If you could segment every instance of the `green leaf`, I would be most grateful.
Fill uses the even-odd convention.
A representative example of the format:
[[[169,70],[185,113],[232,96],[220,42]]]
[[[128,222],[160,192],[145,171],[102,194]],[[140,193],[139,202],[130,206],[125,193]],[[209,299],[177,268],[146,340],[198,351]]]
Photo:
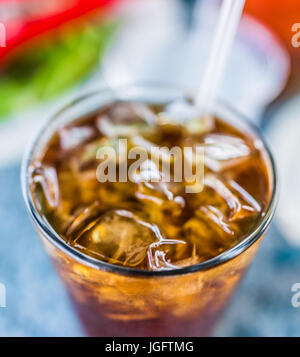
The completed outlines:
[[[54,36],[38,45],[33,46],[12,60],[0,73],[0,121],[8,116],[27,109],[57,95],[75,84],[91,73],[98,66],[101,56],[104,52],[108,42],[117,29],[117,24],[113,22],[94,25],[82,26],[71,31],[70,29]]]

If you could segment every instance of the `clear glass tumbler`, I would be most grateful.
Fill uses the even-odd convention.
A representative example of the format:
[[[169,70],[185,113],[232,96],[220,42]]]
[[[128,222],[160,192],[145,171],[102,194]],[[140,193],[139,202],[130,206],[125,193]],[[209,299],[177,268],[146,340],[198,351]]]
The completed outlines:
[[[252,259],[270,223],[274,212],[276,191],[276,178],[273,159],[266,145],[256,130],[251,125],[232,110],[219,102],[214,114],[252,136],[265,148],[265,160],[269,175],[269,202],[263,217],[254,230],[241,242],[229,250],[207,261],[191,266],[169,271],[147,271],[112,265],[85,255],[67,244],[54,230],[36,208],[30,191],[28,169],[33,160],[37,157],[55,130],[66,123],[96,112],[104,105],[118,99],[127,100],[136,100],[151,103],[163,103],[183,95],[184,91],[171,86],[155,85],[124,87],[117,91],[106,89],[84,96],[70,104],[48,121],[32,143],[23,160],[22,175],[22,183],[24,198],[35,227],[44,245],[67,288],[87,334],[91,336],[206,336],[211,334],[214,326]]]

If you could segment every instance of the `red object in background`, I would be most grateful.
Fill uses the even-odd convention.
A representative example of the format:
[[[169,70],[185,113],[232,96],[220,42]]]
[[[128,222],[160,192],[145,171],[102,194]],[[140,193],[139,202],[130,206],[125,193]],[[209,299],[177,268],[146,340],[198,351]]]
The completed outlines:
[[[287,46],[290,52],[296,55],[300,56],[300,49],[292,47],[291,40],[293,35],[292,28],[293,24],[300,23],[300,0],[246,0],[246,11],[263,22],[271,28],[283,41]]]
[[[70,21],[81,17],[93,11],[103,12],[104,13],[110,11],[121,0],[36,0],[0,0],[0,23],[4,24],[6,31],[6,47],[0,48],[0,60],[5,57],[21,45],[40,35],[55,29],[64,24]]]
[[[285,45],[291,56],[291,73],[288,84],[282,95],[282,99],[290,97],[295,93],[298,93],[300,88],[300,47],[293,47],[292,43],[292,39],[295,33],[292,30],[292,26],[296,23],[300,23],[300,0],[246,0],[246,11],[251,15],[257,18],[265,24],[278,35]]]

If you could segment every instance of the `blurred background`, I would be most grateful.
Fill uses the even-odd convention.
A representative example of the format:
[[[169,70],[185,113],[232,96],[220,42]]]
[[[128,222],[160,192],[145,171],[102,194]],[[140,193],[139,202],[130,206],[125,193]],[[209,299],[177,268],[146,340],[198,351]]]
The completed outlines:
[[[216,0],[52,0],[0,0],[0,240],[0,282],[6,286],[6,308],[0,308],[0,336],[83,336],[82,331],[62,285],[35,233],[24,206],[20,186],[20,164],[24,149],[40,126],[57,110],[77,96],[99,88],[142,82],[160,82],[184,86],[189,90],[196,90],[200,84],[217,18],[220,1]],[[300,281],[300,212],[297,203],[300,198],[300,163],[298,157],[300,150],[300,45],[300,0],[246,0],[246,6],[236,39],[219,92],[219,97],[229,103],[261,128],[271,147],[277,163],[280,180],[280,198],[275,220],[250,268],[216,331],[216,336],[300,336],[300,309],[292,306],[292,286]]]

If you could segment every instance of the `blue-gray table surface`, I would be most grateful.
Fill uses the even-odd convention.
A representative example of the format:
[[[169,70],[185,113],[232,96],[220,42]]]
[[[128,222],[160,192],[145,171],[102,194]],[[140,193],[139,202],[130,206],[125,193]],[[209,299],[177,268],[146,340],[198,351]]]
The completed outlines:
[[[6,287],[7,302],[5,308],[0,308],[0,336],[82,336],[83,334],[76,316],[72,309],[69,299],[59,278],[46,255],[29,219],[24,205],[20,187],[20,166],[15,166],[0,170],[0,280]],[[217,336],[300,336],[300,308],[294,308],[291,303],[292,292],[290,287],[295,283],[300,282],[300,251],[293,248],[288,245],[273,224],[262,244],[254,261],[238,289],[216,332]]]

